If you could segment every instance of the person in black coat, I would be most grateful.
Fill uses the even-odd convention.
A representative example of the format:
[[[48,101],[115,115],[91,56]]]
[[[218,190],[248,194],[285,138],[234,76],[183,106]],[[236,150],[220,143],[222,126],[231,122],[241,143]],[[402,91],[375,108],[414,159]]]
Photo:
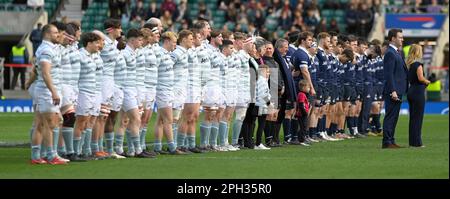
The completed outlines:
[[[403,41],[403,34],[401,29],[391,29],[388,33],[388,39],[390,43],[383,60],[385,81],[384,90],[383,94],[384,94],[386,113],[383,124],[383,133],[382,148],[400,148],[400,146],[396,144],[394,136],[402,101],[402,96],[407,93],[408,86],[407,73],[407,67],[400,53]]]
[[[281,93],[281,97],[279,99],[279,104],[280,108],[278,114],[277,121],[274,126],[274,130],[273,141],[278,146],[280,145],[279,136],[281,125],[285,118],[285,114],[286,110],[291,110],[295,108],[293,104],[296,100],[296,88],[292,74],[288,63],[290,63],[286,56],[288,49],[289,44],[287,40],[280,39],[276,41],[275,48],[273,56],[274,60],[278,63],[280,71],[283,81],[284,89]]]
[[[408,68],[408,79],[410,86],[408,90],[407,97],[409,105],[410,118],[409,119],[409,147],[424,147],[421,137],[421,133],[425,103],[425,88],[431,82],[424,77],[424,71],[423,64],[419,61],[422,57],[422,46],[415,44],[413,44],[410,49],[408,58],[406,63]]]

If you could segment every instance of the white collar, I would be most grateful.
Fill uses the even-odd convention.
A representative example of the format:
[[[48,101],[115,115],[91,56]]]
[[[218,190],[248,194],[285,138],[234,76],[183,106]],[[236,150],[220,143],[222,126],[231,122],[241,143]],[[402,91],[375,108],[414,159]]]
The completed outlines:
[[[299,46],[299,50],[300,49],[309,55],[309,54],[307,50],[307,49],[302,46]]]
[[[389,44],[390,47],[394,48],[394,50],[398,51],[398,48],[392,44]]]

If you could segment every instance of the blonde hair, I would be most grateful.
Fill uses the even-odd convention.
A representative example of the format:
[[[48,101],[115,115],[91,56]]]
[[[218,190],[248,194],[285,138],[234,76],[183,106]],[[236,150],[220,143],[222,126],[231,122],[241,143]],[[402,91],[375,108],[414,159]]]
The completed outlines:
[[[161,36],[161,40],[165,41],[166,40],[175,40],[176,42],[177,38],[177,34],[173,32],[168,31],[168,32],[163,33]]]
[[[421,59],[422,59],[423,54],[422,47],[420,45],[416,44],[412,44],[410,49],[408,57],[406,61],[407,68],[410,69],[410,65],[415,62],[420,60]]]

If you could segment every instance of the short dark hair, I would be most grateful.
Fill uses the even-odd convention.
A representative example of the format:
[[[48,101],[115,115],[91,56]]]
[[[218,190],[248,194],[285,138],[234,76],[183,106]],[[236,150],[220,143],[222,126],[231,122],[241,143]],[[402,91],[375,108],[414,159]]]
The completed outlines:
[[[298,45],[301,44],[301,41],[307,41],[305,40],[309,37],[313,37],[314,35],[312,32],[308,31],[303,31],[305,32],[301,32],[299,35],[297,42]]]
[[[225,41],[225,39],[230,39],[230,38],[233,34],[234,33],[228,30],[224,30],[223,32],[222,30],[222,35]]]
[[[119,29],[121,28],[121,24],[120,20],[116,19],[107,19],[106,21],[105,19],[103,26],[104,24],[104,28],[105,30],[109,28]]]
[[[377,39],[373,39],[370,43],[372,44],[370,45],[379,45],[377,46],[381,45],[381,41]]]
[[[133,28],[132,28],[128,30],[127,35],[126,34],[127,39],[134,38],[143,37],[143,35],[141,31],[137,29]]]
[[[358,41],[358,46],[361,45],[368,45],[368,43],[365,39],[361,38],[359,38]]]
[[[351,42],[357,41],[357,37],[354,35],[348,35],[347,39],[350,43]]]
[[[206,27],[206,26],[208,22],[205,20],[198,20],[194,25],[194,27],[192,28],[199,30],[200,30]]]
[[[228,46],[233,45],[233,42],[230,40],[223,40],[222,47],[223,48]]]
[[[59,31],[65,31],[66,29],[66,24],[63,23],[58,21],[54,21],[50,23],[55,26],[58,30]]]
[[[298,40],[300,32],[301,31],[297,31],[298,30],[288,33],[287,38],[288,36],[288,42],[290,43],[294,43]]]
[[[178,35],[178,41],[177,41],[179,45],[181,43],[182,41],[182,40],[186,38],[190,35],[194,36],[193,35],[193,31],[192,33],[190,30],[183,30],[179,32]]]
[[[75,28],[71,25],[68,24],[66,27],[66,32],[68,35],[75,36],[76,32]]]
[[[393,28],[394,29],[390,29],[388,33],[388,41],[392,41],[392,38],[397,37],[397,33],[400,33],[398,32],[402,33],[402,30],[401,29]]]
[[[349,59],[349,60],[353,60],[354,56],[354,54],[352,50],[347,48],[342,52],[342,56],[343,55]]]
[[[338,33],[334,31],[329,31],[328,34],[329,34],[331,38],[335,36],[338,36]]]
[[[235,32],[234,34],[235,40],[244,40],[248,38],[249,37],[245,34],[241,32]]]
[[[211,38],[214,38],[219,36],[222,32],[221,30],[215,29],[211,31]]]
[[[86,32],[88,33],[83,33],[81,37],[81,42],[83,46],[83,47],[87,47],[88,43],[97,41],[101,39],[101,37],[100,36],[96,34],[91,32]]]

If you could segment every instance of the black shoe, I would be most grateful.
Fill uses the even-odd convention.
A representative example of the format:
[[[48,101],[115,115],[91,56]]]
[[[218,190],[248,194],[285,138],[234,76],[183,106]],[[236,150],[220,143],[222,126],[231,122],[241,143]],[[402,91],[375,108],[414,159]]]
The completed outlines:
[[[84,154],[80,155],[80,157],[88,161],[95,160],[99,160],[99,159],[91,155],[84,155],[86,154],[82,155]]]
[[[139,153],[141,154],[137,154],[133,157],[140,158],[154,158],[157,156],[155,155],[151,155],[147,153],[143,152]]]
[[[160,151],[153,151],[158,155],[166,155],[170,153],[167,151],[162,150]]]
[[[158,154],[156,152],[144,150],[143,153],[144,153],[151,156],[157,156]]]
[[[192,148],[189,148],[188,150],[193,153],[204,153],[207,151],[204,151],[196,147]]]
[[[70,154],[66,155],[67,157],[64,158],[67,159],[68,159],[72,162],[86,162],[87,160],[75,154]]]
[[[180,147],[177,149],[183,152],[188,154],[192,154],[192,153],[188,148],[184,147]]]
[[[187,153],[177,149],[173,150],[175,151],[170,151],[169,154],[172,155],[187,155]]]
[[[293,140],[295,141],[292,141],[288,144],[295,145],[300,145],[300,142],[297,140]]]

